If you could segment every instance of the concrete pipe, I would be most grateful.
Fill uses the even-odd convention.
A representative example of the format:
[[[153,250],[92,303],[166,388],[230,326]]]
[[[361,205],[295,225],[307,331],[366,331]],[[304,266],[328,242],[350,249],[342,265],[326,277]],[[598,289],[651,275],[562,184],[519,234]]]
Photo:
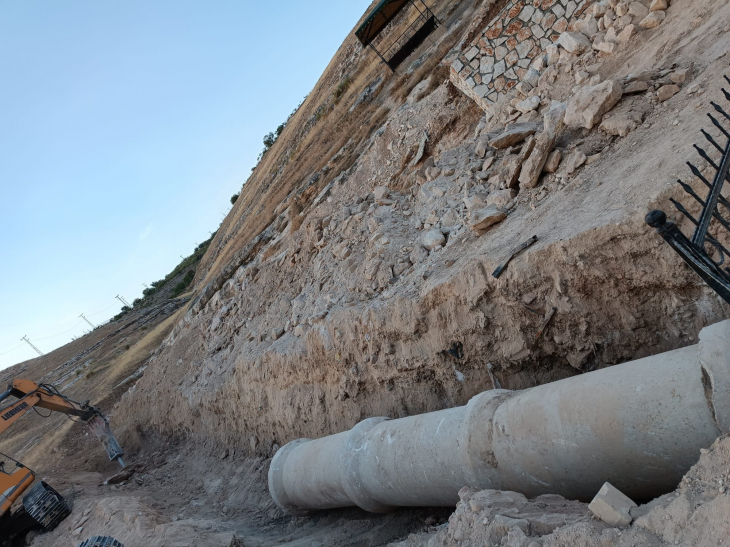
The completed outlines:
[[[269,471],[269,489],[277,505],[289,514],[300,515],[316,510],[352,506],[375,512],[386,512],[400,506],[454,506],[462,486],[517,491],[531,497],[552,492],[571,499],[590,500],[607,480],[634,499],[652,498],[674,489],[683,475],[698,460],[700,448],[709,447],[720,434],[730,432],[730,320],[702,329],[699,344],[521,391],[494,390],[474,396],[466,406],[401,419],[367,418],[351,430],[317,440],[300,439],[283,446],[273,458]]]

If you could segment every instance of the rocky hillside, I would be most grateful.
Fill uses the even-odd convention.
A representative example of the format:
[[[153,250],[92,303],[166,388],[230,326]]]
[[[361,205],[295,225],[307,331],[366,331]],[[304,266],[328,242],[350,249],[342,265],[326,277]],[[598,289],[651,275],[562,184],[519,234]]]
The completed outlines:
[[[371,416],[399,417],[465,404],[472,395],[496,387],[518,390],[694,343],[700,328],[728,317],[729,307],[694,275],[643,220],[649,209],[663,208],[688,232],[692,227],[673,213],[669,199],[685,196],[675,182],[679,176],[699,192],[704,186],[685,164],[690,158],[710,174],[691,146],[709,126],[710,103],[724,101],[722,76],[730,72],[730,5],[721,0],[559,1],[434,0],[432,8],[443,24],[394,74],[350,35],[247,183],[197,269],[192,297],[146,363],[144,374],[119,387],[124,393],[113,412],[113,426],[139,467],[136,477],[114,487],[95,488],[105,469],[62,475],[67,486],[75,485],[80,510],[65,529],[37,538],[32,545],[69,545],[69,539],[107,531],[129,544],[162,545],[431,545],[713,545],[728,535],[726,492],[714,482],[728,480],[727,438],[717,442],[674,492],[642,510],[631,527],[622,529],[598,523],[581,503],[557,498],[528,500],[513,493],[463,491],[457,511],[406,510],[384,517],[347,509],[295,520],[283,516],[267,494],[266,477],[270,456],[288,440],[338,433]],[[524,242],[531,242],[496,275],[492,274]],[[509,72],[497,89],[490,84]]]

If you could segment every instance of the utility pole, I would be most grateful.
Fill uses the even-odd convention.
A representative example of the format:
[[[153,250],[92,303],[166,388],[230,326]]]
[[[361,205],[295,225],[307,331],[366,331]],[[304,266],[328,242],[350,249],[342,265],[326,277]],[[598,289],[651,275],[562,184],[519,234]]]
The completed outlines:
[[[186,260],[185,259],[181,254],[180,257],[182,260]]]
[[[148,289],[149,288],[147,284],[143,282],[142,284],[145,289]]]
[[[79,317],[81,318],[92,327],[92,330],[96,328],[84,315],[83,312]]]
[[[133,307],[131,306],[130,306],[128,302],[122,297],[119,295],[118,295],[114,297],[118,299],[123,303],[123,305],[129,308]]]
[[[34,345],[33,345],[27,337],[27,335],[20,339],[25,342],[29,345],[41,356],[45,355]]]

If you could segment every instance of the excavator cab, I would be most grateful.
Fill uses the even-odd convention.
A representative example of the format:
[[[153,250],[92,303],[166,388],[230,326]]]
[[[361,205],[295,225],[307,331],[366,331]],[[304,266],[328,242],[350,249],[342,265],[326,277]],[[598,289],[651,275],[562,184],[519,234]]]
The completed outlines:
[[[0,454],[5,459],[0,459],[0,547],[31,529],[54,530],[72,511],[61,495],[43,481],[39,481],[34,484],[36,477],[35,473],[21,463],[7,456]],[[4,393],[0,393],[0,434],[32,408],[37,407],[74,416],[85,422],[101,442],[111,461],[118,461],[123,468],[123,451],[111,432],[107,418],[96,407],[90,406],[88,402],[78,403],[61,394],[53,385],[39,384],[26,380],[15,380]],[[11,514],[12,505],[24,495],[22,505]],[[11,397],[18,400],[3,407],[2,405]],[[13,469],[7,470],[11,465]]]

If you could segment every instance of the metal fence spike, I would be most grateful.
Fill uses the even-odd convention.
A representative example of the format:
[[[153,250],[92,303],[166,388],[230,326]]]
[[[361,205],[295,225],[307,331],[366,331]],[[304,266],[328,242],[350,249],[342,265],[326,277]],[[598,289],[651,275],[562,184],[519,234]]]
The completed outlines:
[[[686,162],[693,174],[695,176],[702,180],[702,182],[709,186],[711,185],[709,181],[704,177],[697,167],[692,164],[690,161]]]
[[[698,221],[687,211],[681,203],[670,197],[670,200],[677,210],[686,217],[694,224],[697,225]]]
[[[702,158],[706,160],[715,170],[716,170],[720,169],[718,167],[709,156],[704,149],[695,144],[694,143],[694,147]]]
[[[687,193],[691,196],[703,206],[705,205],[705,203],[694,191],[690,186],[682,181],[683,180],[678,179],[677,181],[684,190]]]
[[[726,151],[713,139],[713,137],[703,129],[701,129],[701,132],[706,139],[720,152],[723,153]]]

